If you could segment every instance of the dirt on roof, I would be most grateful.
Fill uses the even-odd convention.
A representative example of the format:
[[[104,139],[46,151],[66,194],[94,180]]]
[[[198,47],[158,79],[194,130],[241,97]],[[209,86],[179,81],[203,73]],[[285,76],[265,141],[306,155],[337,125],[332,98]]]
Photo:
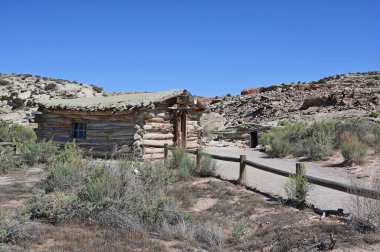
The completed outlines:
[[[108,110],[110,109],[118,111],[137,107],[145,107],[157,102],[161,102],[175,97],[186,92],[183,90],[176,89],[167,91],[154,92],[132,93],[119,95],[88,98],[68,99],[58,99],[42,101],[40,103],[40,107],[55,109],[85,110],[91,111],[100,110]]]

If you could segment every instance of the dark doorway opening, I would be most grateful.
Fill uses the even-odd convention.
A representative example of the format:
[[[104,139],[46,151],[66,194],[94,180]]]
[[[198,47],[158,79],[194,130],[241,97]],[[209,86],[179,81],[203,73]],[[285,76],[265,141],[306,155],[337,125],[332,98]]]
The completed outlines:
[[[250,134],[250,148],[256,148],[258,144],[258,132],[256,131],[252,131]]]

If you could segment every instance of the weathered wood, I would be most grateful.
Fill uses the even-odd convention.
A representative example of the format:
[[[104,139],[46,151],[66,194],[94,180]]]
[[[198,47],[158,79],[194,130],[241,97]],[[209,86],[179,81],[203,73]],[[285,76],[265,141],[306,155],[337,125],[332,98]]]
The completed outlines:
[[[240,163],[239,178],[238,180],[241,185],[246,185],[247,179],[247,172],[245,160],[246,160],[246,155],[240,155],[239,162]]]
[[[173,146],[174,144],[175,143],[171,140],[144,140],[143,139],[142,144],[146,146],[157,147],[164,147],[164,144],[168,144],[169,146]]]
[[[167,166],[168,164],[168,153],[169,149],[168,148],[168,144],[164,144],[164,165]]]
[[[155,147],[157,148],[151,147],[145,147],[144,149],[144,153],[147,154],[158,153],[162,153],[164,152],[164,148]]]
[[[143,159],[163,159],[164,157],[164,153],[154,153],[152,154],[145,154],[143,155]]]
[[[144,134],[143,139],[152,140],[171,140],[169,139],[173,140],[174,139],[174,135],[171,133],[162,134],[154,133],[146,133],[148,134]]]
[[[196,157],[196,171],[199,171],[200,169],[202,155],[201,150],[200,148],[197,148],[195,153]]]

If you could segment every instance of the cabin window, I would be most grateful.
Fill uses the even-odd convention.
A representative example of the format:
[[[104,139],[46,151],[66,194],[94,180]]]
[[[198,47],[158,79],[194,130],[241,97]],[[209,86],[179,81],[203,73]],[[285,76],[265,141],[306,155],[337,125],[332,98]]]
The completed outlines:
[[[73,122],[72,137],[75,139],[85,139],[86,137],[86,130],[87,126],[86,123],[82,122],[75,122],[74,124]]]

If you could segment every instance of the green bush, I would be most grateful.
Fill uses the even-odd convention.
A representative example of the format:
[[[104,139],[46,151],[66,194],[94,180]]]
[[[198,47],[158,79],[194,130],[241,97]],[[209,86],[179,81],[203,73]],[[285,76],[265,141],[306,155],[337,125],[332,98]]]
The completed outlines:
[[[11,83],[9,81],[5,80],[0,80],[0,86],[9,86]]]
[[[177,175],[178,179],[183,180],[187,180],[193,177],[194,174],[195,176],[196,170],[196,166],[195,161],[186,155],[181,161],[179,167],[179,169]]]
[[[139,170],[140,174],[140,176],[145,186],[151,188],[163,188],[174,182],[176,180],[176,176],[174,172],[173,171],[166,168],[162,162],[153,162],[151,163],[146,163],[136,164],[135,167]]]
[[[336,132],[337,141],[336,142],[338,148],[341,145],[340,136],[343,132],[350,132],[359,139],[363,139],[368,134],[372,132],[376,126],[373,122],[367,121],[362,118],[350,118],[352,119],[347,119],[338,124]]]
[[[156,223],[163,215],[165,211],[166,205],[168,204],[169,200],[165,197],[158,197],[150,200],[142,209],[142,219],[145,223],[152,224]]]
[[[26,164],[30,166],[31,166],[37,163],[46,163],[56,152],[57,154],[57,147],[53,142],[49,141],[33,142],[35,141],[25,141],[27,142],[20,143],[19,146],[21,160]]]
[[[294,205],[298,206],[302,206],[305,204],[306,200],[311,188],[311,186],[306,177],[304,174],[296,174],[290,176],[288,181],[285,183],[284,188],[288,198]]]
[[[57,90],[58,87],[56,83],[50,83],[46,85],[44,89],[46,91],[52,91]]]
[[[7,244],[14,244],[19,240],[24,242],[31,239],[31,235],[29,231],[25,229],[21,222],[18,219],[14,218],[6,217],[2,215],[0,215],[0,251],[8,251]]]
[[[292,122],[287,120],[283,120],[282,127],[276,128],[262,135],[260,139],[260,144],[269,145],[272,147],[271,155],[275,157],[284,157],[290,154],[297,155],[295,156],[303,155],[305,150],[303,144],[306,137],[308,129],[306,123],[296,122]]]
[[[47,219],[53,223],[69,222],[73,221],[88,224],[96,224],[108,228],[117,229],[138,230],[142,228],[141,224],[152,225],[163,219],[170,201],[165,197],[166,187],[175,180],[174,171],[166,169],[162,163],[146,163],[138,164],[124,161],[115,161],[107,163],[90,160],[78,162],[73,152],[76,147],[70,144],[63,151],[52,158],[47,167],[49,174],[45,182],[48,186],[44,195],[36,197],[27,204],[24,214],[33,218]]]
[[[5,174],[14,169],[20,166],[20,162],[14,154],[13,148],[9,147],[0,147],[0,174]]]
[[[102,93],[103,91],[103,87],[98,86],[91,84],[92,89],[96,92],[98,93]]]
[[[19,142],[30,141],[34,141],[38,138],[37,137],[33,129],[31,128],[15,124],[10,124],[0,120],[0,141],[4,141],[11,142],[14,138]]]
[[[307,158],[314,160],[320,160],[327,159],[332,153],[334,146],[335,129],[336,125],[334,122],[327,121],[327,122],[314,123],[309,129],[309,133],[307,137],[305,145]]]
[[[197,175],[202,177],[213,176],[215,175],[217,166],[216,161],[212,159],[210,155],[206,153],[201,153],[201,157],[199,169],[196,171]]]
[[[361,142],[355,137],[354,137],[348,141],[342,143],[340,147],[341,152],[347,164],[353,164],[353,163],[357,164],[361,164],[363,163],[366,156],[367,155],[368,147],[367,145]]]
[[[377,118],[379,115],[379,113],[375,111],[371,111],[373,112],[370,112],[369,117],[373,118]]]
[[[175,169],[179,169],[182,161],[187,157],[187,154],[186,149],[182,148],[175,148],[175,149],[171,151],[170,159],[169,160],[169,164],[170,168]]]
[[[245,235],[246,235],[247,231],[247,227],[246,223],[240,222],[236,222],[238,223],[234,223],[233,228],[231,233],[231,237],[232,241],[236,244],[243,240]]]

